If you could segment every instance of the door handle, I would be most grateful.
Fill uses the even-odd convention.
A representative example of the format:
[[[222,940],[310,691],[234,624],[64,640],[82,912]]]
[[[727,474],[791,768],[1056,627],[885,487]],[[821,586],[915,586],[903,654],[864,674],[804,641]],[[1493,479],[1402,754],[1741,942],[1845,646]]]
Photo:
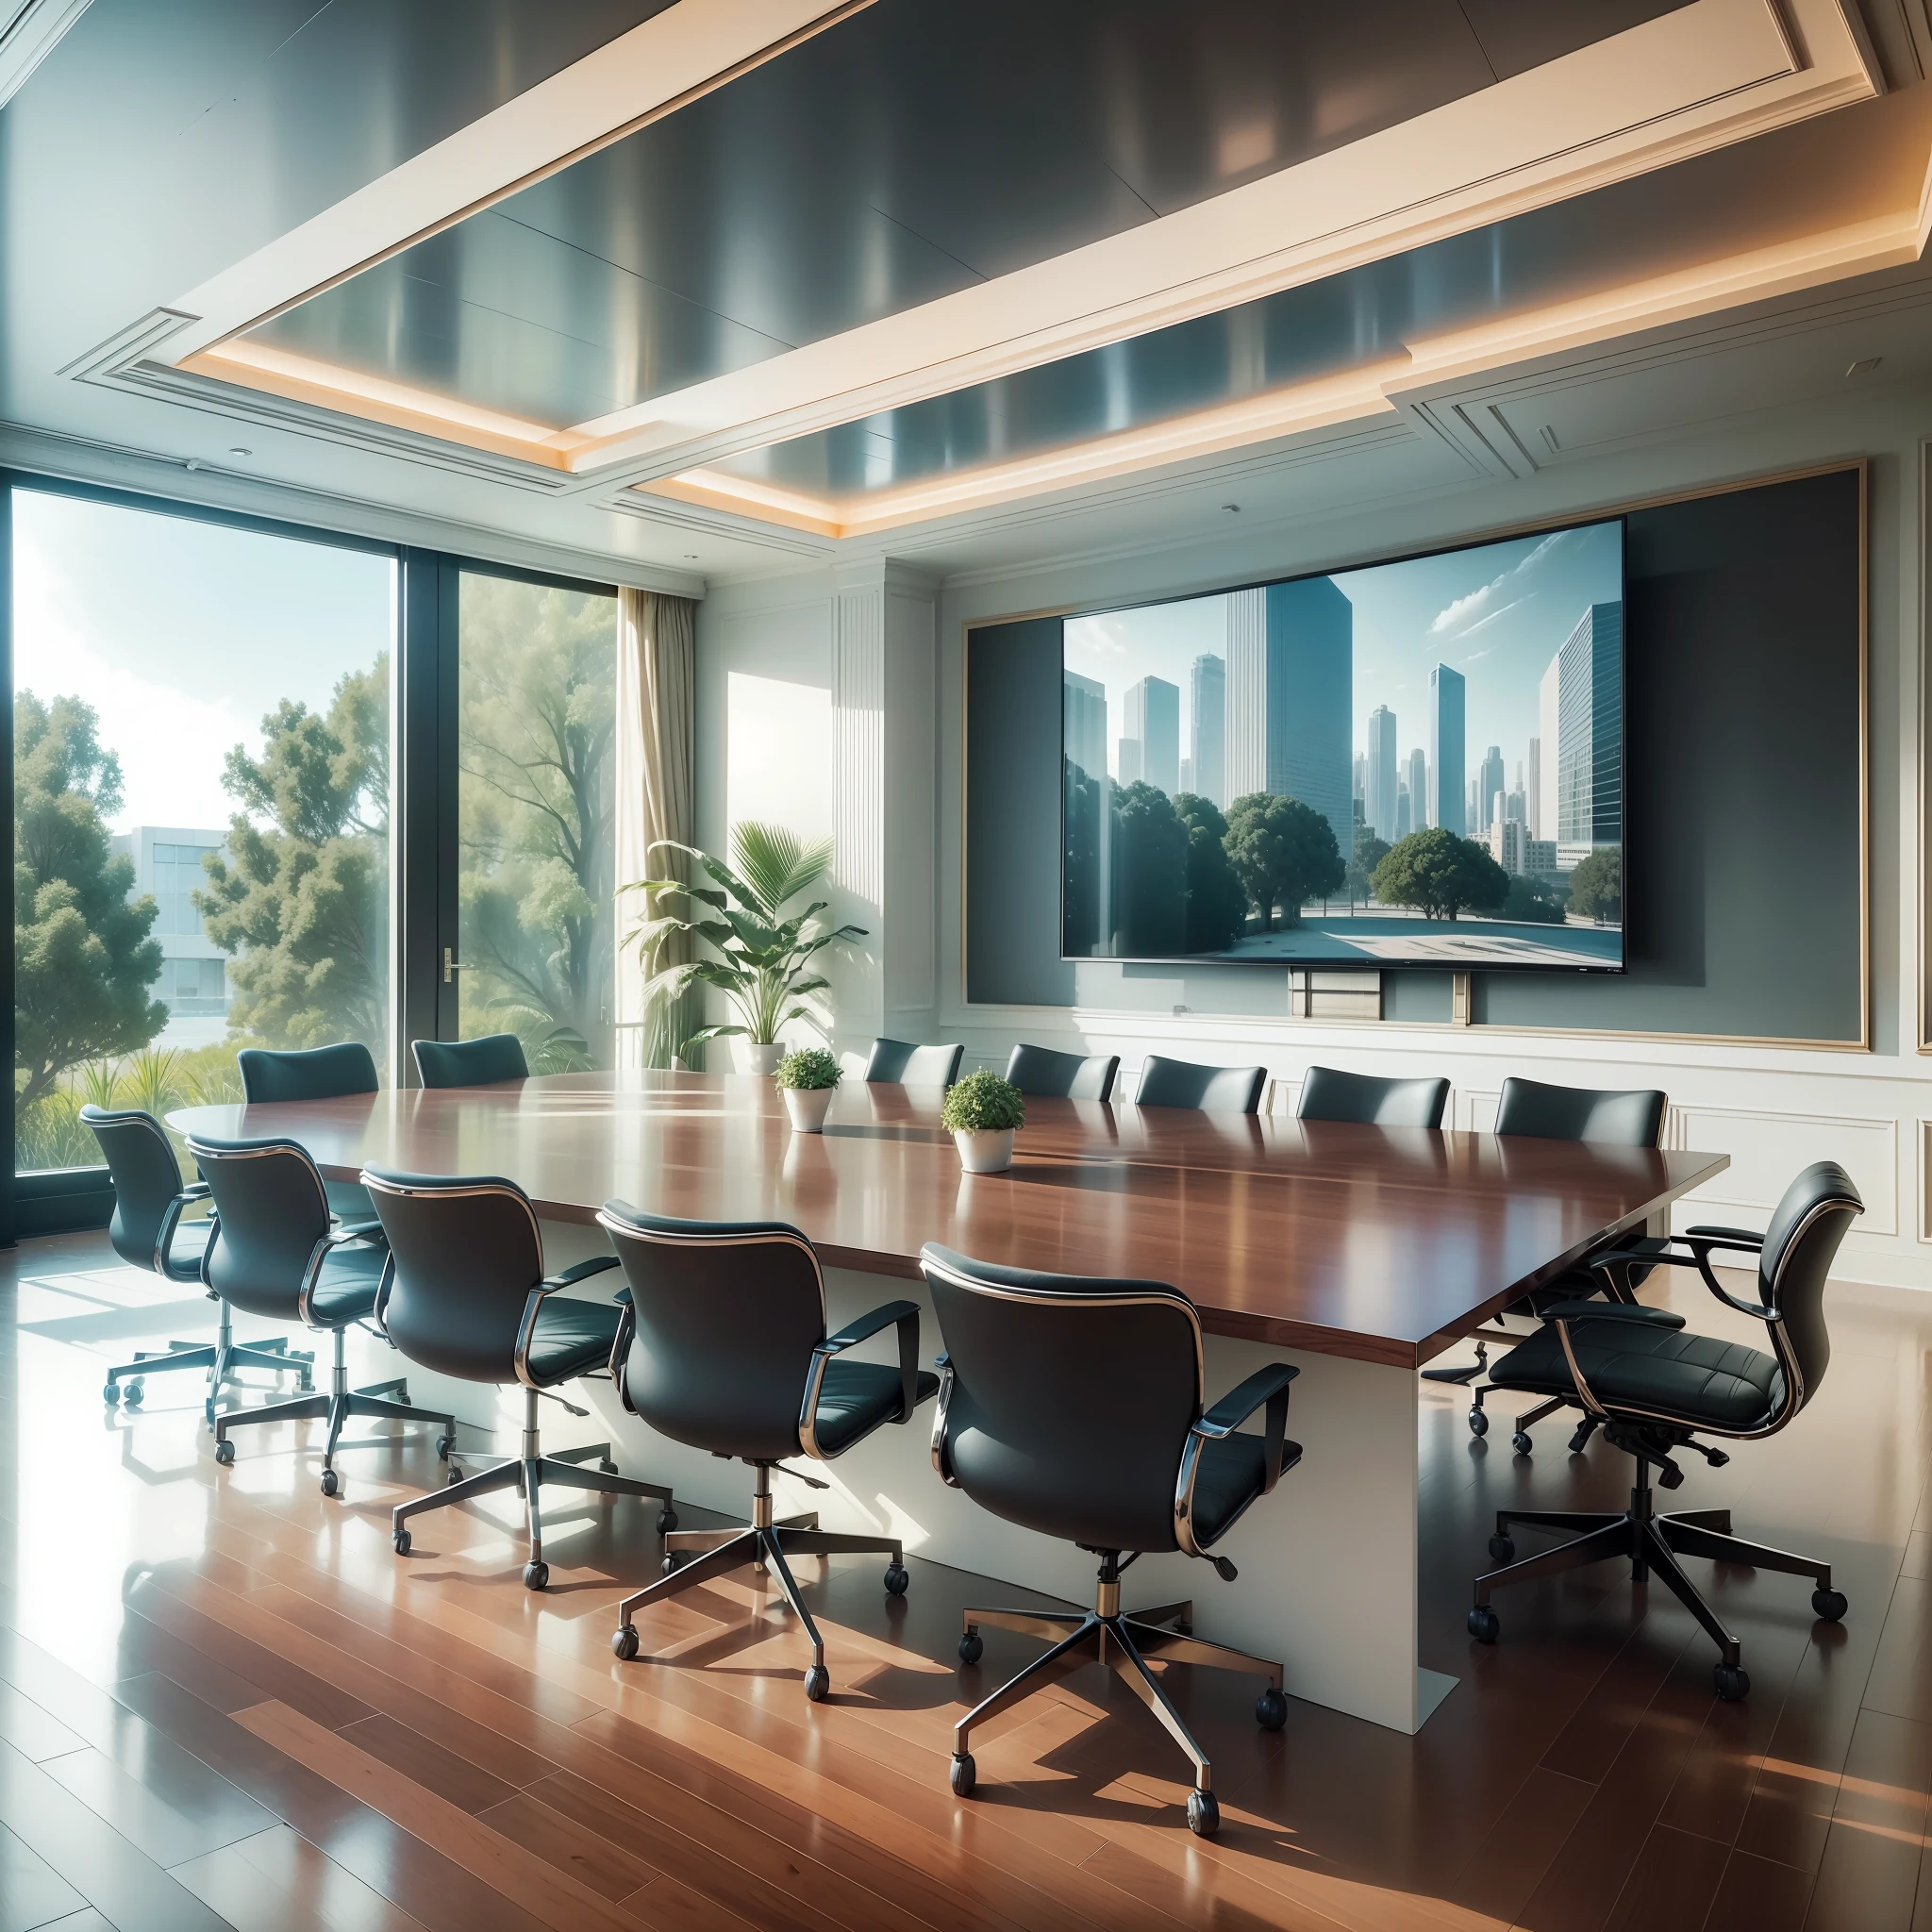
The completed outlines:
[[[444,947],[442,954],[442,980],[445,985],[451,983],[455,974],[462,970],[460,962],[455,960],[452,948]]]

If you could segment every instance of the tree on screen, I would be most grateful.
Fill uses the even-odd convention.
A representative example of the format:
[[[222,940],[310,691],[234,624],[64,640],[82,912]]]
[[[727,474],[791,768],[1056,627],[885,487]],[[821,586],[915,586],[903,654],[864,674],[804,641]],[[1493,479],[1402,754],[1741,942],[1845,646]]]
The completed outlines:
[[[1114,790],[1112,846],[1116,950],[1129,957],[1174,957],[1186,951],[1187,873],[1189,832],[1166,792],[1139,780]]]
[[[1352,855],[1347,869],[1345,883],[1351,907],[1359,902],[1366,905],[1373,895],[1373,880],[1376,868],[1391,849],[1389,843],[1379,838],[1372,827],[1358,824],[1355,828]]]
[[[1226,820],[1211,801],[1196,793],[1181,792],[1174,800],[1174,812],[1187,829],[1186,877],[1186,951],[1191,954],[1224,951],[1245,935],[1248,895],[1225,851]]]
[[[353,1039],[384,1058],[387,1010],[389,658],[384,653],[369,670],[343,675],[325,714],[286,699],[263,719],[263,749],[258,759],[238,744],[226,756],[223,784],[240,808],[230,822],[226,858],[211,854],[203,858],[209,884],[194,897],[209,940],[232,955],[230,1028],[277,1047],[306,1048]]]
[[[1503,918],[1520,923],[1560,924],[1564,922],[1563,903],[1557,891],[1543,878],[1517,874],[1510,879],[1508,894],[1501,912]]]
[[[1328,819],[1297,799],[1257,791],[1236,799],[1229,808],[1224,849],[1267,931],[1275,930],[1275,908],[1280,908],[1282,929],[1299,928],[1303,905],[1341,889],[1346,871]]]
[[[1593,849],[1575,868],[1571,876],[1570,908],[1580,916],[1602,922],[1622,920],[1621,852],[1612,846]]]
[[[122,778],[119,759],[100,745],[96,711],[75,697],[57,697],[50,706],[25,689],[15,698],[15,809],[16,1109],[23,1112],[48,1094],[63,1073],[86,1061],[131,1053],[147,1045],[167,1023],[168,1008],[147,995],[163,964],[160,946],[148,937],[158,912],[154,898],[127,899],[135,875],[131,859],[111,853],[106,819],[121,807]]]
[[[1064,804],[1063,814],[1063,950],[1068,956],[1082,957],[1092,954],[1100,938],[1101,879],[1100,875],[1101,819],[1110,780],[1102,773],[1097,778],[1069,758],[1063,765]]]
[[[1463,911],[1496,912],[1507,902],[1510,877],[1481,844],[1433,826],[1400,840],[1378,864],[1371,881],[1374,896],[1387,905],[1407,906],[1430,918],[1454,921]]]

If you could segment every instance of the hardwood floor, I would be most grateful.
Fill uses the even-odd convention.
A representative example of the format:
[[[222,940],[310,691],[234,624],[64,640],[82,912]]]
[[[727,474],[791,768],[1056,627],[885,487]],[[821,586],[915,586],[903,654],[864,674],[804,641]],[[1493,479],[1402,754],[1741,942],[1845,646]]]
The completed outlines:
[[[1713,1699],[1710,1646],[1674,1600],[1610,1565],[1499,1595],[1503,1642],[1474,1646],[1461,1624],[1496,1507],[1619,1507],[1629,1463],[1603,1446],[1571,1459],[1556,1420],[1519,1461],[1502,1422],[1483,1443],[1467,1436],[1461,1391],[1427,1387],[1423,1427],[1424,1661],[1463,1680],[1415,1740],[1296,1702],[1282,1734],[1257,1731],[1246,1681],[1175,1668],[1167,1681],[1214,1757],[1224,1834],[1196,1841],[1181,1823],[1182,1760],[1124,1687],[1089,1669],[975,1739],[980,1794],[962,1804],[946,1786],[950,1723],[1038,1646],[991,1630],[974,1671],[954,1664],[960,1607],[1024,1595],[915,1558],[909,1596],[887,1600],[874,1559],[842,1559],[801,1575],[829,1643],[833,1700],[809,1707],[798,1684],[807,1655],[783,1614],[738,1577],[660,1609],[645,1637],[658,1660],[617,1666],[607,1648],[615,1597],[658,1573],[655,1506],[553,1497],[547,1595],[522,1590],[514,1497],[424,1519],[407,1561],[391,1552],[387,1509],[440,1474],[422,1433],[349,1457],[345,1498],[324,1501],[295,1430],[252,1431],[231,1471],[213,1465],[194,1376],[152,1378],[139,1412],[101,1408],[103,1362],[210,1326],[208,1305],[115,1263],[99,1238],[66,1238],[0,1257],[0,1931],[204,1928],[488,1932],[496,1927],[1009,1928],[1361,1927],[1932,1932],[1932,1519],[1924,1498],[1932,1427],[1932,1296],[1834,1289],[1832,1374],[1798,1424],[1714,1472],[1694,1466],[1672,1507],[1731,1506],[1741,1533],[1828,1556],[1853,1607],[1841,1628],[1813,1624],[1801,1580],[1689,1564],[1742,1637],[1754,1692],[1740,1707]],[[1746,1325],[1679,1287],[1678,1303],[1701,1328],[1744,1335]],[[1332,1614],[1349,1614],[1346,1552],[1307,1551],[1333,1572]]]

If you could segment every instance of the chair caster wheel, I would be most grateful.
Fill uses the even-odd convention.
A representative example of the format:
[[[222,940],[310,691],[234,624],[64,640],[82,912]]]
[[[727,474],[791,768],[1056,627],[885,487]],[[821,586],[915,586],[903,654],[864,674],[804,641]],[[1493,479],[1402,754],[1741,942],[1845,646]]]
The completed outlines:
[[[298,1379],[297,1388],[297,1393],[312,1393],[315,1386],[311,1375],[305,1371]]]
[[[131,1408],[141,1405],[144,1394],[144,1380],[137,1376],[124,1386],[123,1399],[126,1407]]]
[[[611,1648],[614,1656],[621,1661],[630,1661],[638,1656],[640,1646],[638,1635],[634,1625],[626,1623],[619,1627],[611,1637]]]
[[[808,1701],[822,1704],[828,1695],[830,1688],[829,1672],[823,1666],[814,1664],[804,1674],[804,1689]]]
[[[680,1520],[671,1505],[667,1504],[661,1507],[657,1520],[657,1528],[660,1537],[676,1528]]]
[[[1748,1674],[1741,1667],[1720,1664],[1713,1669],[1713,1682],[1718,1697],[1724,1702],[1740,1702],[1748,1695],[1750,1685]]]
[[[406,1381],[396,1389],[393,1399],[406,1406],[410,1404],[410,1397]]]
[[[1278,1732],[1284,1727],[1288,1712],[1287,1701],[1281,1689],[1271,1687],[1257,1698],[1255,1707],[1256,1721],[1265,1730]]]
[[[955,1753],[951,1761],[950,1777],[951,1788],[955,1795],[962,1798],[972,1796],[976,1781],[976,1764],[970,1753]]]
[[[1830,1588],[1820,1588],[1814,1591],[1811,1601],[1815,1616],[1822,1620],[1835,1624],[1842,1621],[1848,1608],[1848,1600],[1844,1593]]]
[[[983,1641],[977,1629],[974,1628],[967,1631],[960,1640],[958,1648],[958,1653],[960,1662],[968,1665],[978,1663],[983,1654]]]
[[[1479,1438],[1487,1434],[1489,1426],[1489,1419],[1484,1409],[1474,1407],[1468,1412],[1468,1425],[1472,1434]]]
[[[667,1552],[663,1557],[660,1568],[663,1574],[669,1576],[675,1573],[680,1566],[682,1559],[681,1554],[676,1552]]]
[[[326,1469],[323,1474],[320,1485],[322,1493],[325,1497],[333,1498],[340,1494],[341,1485],[337,1473],[332,1469]]]
[[[909,1573],[902,1563],[895,1563],[889,1567],[884,1575],[884,1587],[888,1595],[895,1598],[904,1596],[909,1586]]]
[[[118,1406],[121,1398],[121,1391],[116,1383],[108,1382],[102,1388],[102,1398],[105,1405],[111,1407]]]
[[[455,1447],[455,1438],[451,1435],[442,1435],[438,1438],[436,1443],[436,1452],[440,1460],[447,1462]]]
[[[523,1578],[526,1591],[541,1591],[546,1588],[549,1578],[548,1564],[539,1560],[527,1562],[524,1568]]]
[[[407,1527],[395,1529],[392,1539],[394,1551],[397,1556],[406,1556],[409,1554],[412,1541],[411,1534]]]
[[[225,1440],[217,1443],[214,1452],[215,1463],[225,1467],[233,1464],[236,1457],[235,1445],[232,1441]]]
[[[1519,1429],[1512,1435],[1511,1445],[1513,1452],[1519,1457],[1529,1457],[1533,1450],[1533,1439],[1526,1433]]]
[[[1189,1795],[1187,1812],[1189,1828],[1195,1836],[1211,1839],[1218,1831],[1220,1821],[1218,1802],[1211,1791],[1194,1790]]]
[[[608,1475],[614,1475],[619,1473],[617,1464],[608,1457],[599,1460],[597,1467],[600,1473]]]
[[[1516,1552],[1513,1541],[1508,1535],[1500,1532],[1490,1537],[1488,1548],[1491,1557],[1498,1565],[1507,1565],[1515,1559]]]
[[[1488,1644],[1495,1644],[1500,1633],[1500,1621],[1494,1610],[1489,1605],[1477,1605],[1468,1613],[1467,1625],[1470,1635],[1479,1641]]]

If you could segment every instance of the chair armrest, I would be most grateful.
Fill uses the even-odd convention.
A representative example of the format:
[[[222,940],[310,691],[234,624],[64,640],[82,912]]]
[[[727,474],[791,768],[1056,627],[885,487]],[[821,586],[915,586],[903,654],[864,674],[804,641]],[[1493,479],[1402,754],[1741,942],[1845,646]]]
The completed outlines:
[[[1756,1251],[1762,1250],[1764,1239],[1762,1234],[1743,1229],[1714,1225],[1696,1225],[1689,1228],[1674,1240],[1695,1241],[1705,1245]]]
[[[910,1422],[916,1407],[921,1312],[916,1302],[900,1300],[883,1305],[854,1321],[814,1348],[801,1421],[808,1428],[816,1414],[825,1366],[833,1357],[894,1324],[897,1328],[902,1392],[901,1414],[894,1420],[901,1424]]]
[[[1300,1371],[1290,1364],[1273,1363],[1255,1373],[1213,1406],[1194,1424],[1192,1433],[1208,1440],[1224,1440],[1266,1404],[1263,1494],[1274,1489],[1280,1477],[1291,1385]]]
[[[155,1272],[165,1275],[167,1257],[182,1216],[187,1208],[210,1197],[210,1190],[206,1182],[197,1182],[185,1187],[174,1196],[165,1208],[156,1239],[152,1261]]]
[[[358,1241],[374,1241],[386,1242],[386,1235],[379,1219],[350,1223],[344,1222],[334,1224],[324,1240],[325,1245],[330,1248],[340,1247]]]
[[[616,1255],[594,1257],[560,1271],[545,1278],[539,1286],[539,1291],[548,1293],[571,1286],[619,1266],[621,1261]],[[627,1288],[618,1299],[628,1301]]]
[[[1588,1300],[1568,1300],[1548,1306],[1540,1311],[1543,1320],[1597,1320],[1680,1330],[1686,1325],[1684,1317],[1674,1312],[1642,1305]]]
[[[1711,1269],[1709,1256],[1712,1248],[1723,1244],[1699,1239],[1695,1242],[1687,1235],[1673,1240],[1690,1243],[1694,1249],[1690,1255],[1674,1254],[1661,1248],[1642,1257],[1651,1262],[1696,1269],[1711,1296],[1735,1311],[1767,1323],[1774,1323],[1781,1318],[1776,1309],[1732,1295],[1718,1281]],[[1606,1262],[1632,1258],[1627,1256],[1609,1256],[1601,1258]]]
[[[956,1488],[959,1486],[951,1466],[947,1441],[949,1407],[956,1378],[949,1353],[942,1351],[936,1358],[935,1365],[940,1374],[940,1388],[936,1405],[930,1448],[930,1457],[934,1470],[947,1486]]]

